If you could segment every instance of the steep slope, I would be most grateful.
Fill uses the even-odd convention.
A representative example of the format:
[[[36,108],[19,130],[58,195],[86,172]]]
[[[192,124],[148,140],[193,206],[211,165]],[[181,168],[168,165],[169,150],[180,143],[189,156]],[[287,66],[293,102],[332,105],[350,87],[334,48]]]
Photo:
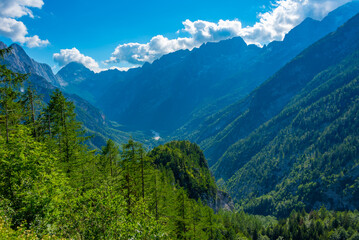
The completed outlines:
[[[215,210],[223,209],[224,208],[228,210],[233,208],[233,204],[228,194],[218,189],[215,180],[211,174],[206,160],[202,151],[199,146],[188,141],[173,141],[157,147],[150,151],[148,155],[153,160],[155,165],[169,176],[173,177],[172,184],[178,184],[188,192],[189,197],[197,200],[199,199]]]
[[[288,215],[293,208],[298,210],[304,206],[308,209],[317,208],[324,204],[328,209],[342,210],[347,209],[357,209],[359,200],[359,170],[358,131],[359,123],[358,119],[359,109],[359,50],[340,64],[321,73],[308,84],[279,115],[260,128],[248,138],[229,149],[228,154],[236,153],[239,158],[243,153],[242,149],[247,152],[247,156],[241,159],[243,166],[228,181],[228,187],[238,198],[243,200],[244,206],[250,212],[274,213],[281,216]],[[248,155],[253,155],[248,159]],[[255,144],[251,144],[254,140]]]
[[[339,11],[334,12],[321,22],[309,19],[289,33],[283,42],[274,42],[263,48],[252,45],[247,46],[241,38],[235,38],[217,43],[208,43],[191,51],[180,51],[165,56],[151,64],[147,64],[129,77],[125,74],[124,81],[113,85],[98,102],[98,106],[110,117],[134,128],[145,129],[153,129],[157,131],[169,132],[179,127],[194,118],[203,119],[209,113],[216,112],[227,104],[238,100],[246,95],[278,70],[291,59],[311,44],[335,29],[359,11],[359,3],[351,3]],[[196,127],[196,123],[185,125],[185,127],[178,133],[182,136],[189,135]],[[208,105],[207,111],[202,110]]]
[[[190,198],[206,200],[215,198],[217,189],[216,183],[209,170],[207,162],[199,146],[188,141],[173,141],[157,147],[152,150],[149,155],[157,166],[171,171],[179,185],[185,188],[188,191]]]
[[[233,196],[242,202],[248,211],[265,214],[274,213],[281,216],[287,215],[291,209],[305,206],[309,209],[323,204],[332,209],[351,209],[358,208],[359,193],[357,184],[359,177],[357,169],[359,155],[357,151],[359,93],[357,89],[359,73],[359,15],[357,15],[336,31],[317,42],[303,52],[247,97],[212,118],[216,120],[208,128],[223,128],[216,136],[203,141],[203,145],[207,147],[207,154],[215,153],[219,149],[227,149],[213,168],[215,176],[227,180],[227,186]],[[234,120],[225,125],[220,125],[232,118]]]
[[[22,73],[32,73],[42,77],[54,86],[59,87],[60,83],[56,76],[52,73],[51,67],[46,64],[36,62],[26,54],[22,47],[17,44],[13,44],[11,45],[13,53],[13,54],[9,55],[6,59],[7,64],[11,70],[13,70]],[[0,46],[0,48],[2,48],[6,47],[6,46],[3,42]]]

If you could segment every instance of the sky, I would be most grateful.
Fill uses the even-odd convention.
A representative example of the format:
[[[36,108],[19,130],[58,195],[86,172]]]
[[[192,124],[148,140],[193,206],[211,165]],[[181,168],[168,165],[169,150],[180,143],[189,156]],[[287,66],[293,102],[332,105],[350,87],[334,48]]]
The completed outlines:
[[[97,72],[111,68],[117,68],[123,70],[133,67],[140,66],[146,62],[152,62],[165,54],[182,49],[193,49],[207,42],[215,42],[239,36],[243,38],[247,43],[262,46],[274,40],[282,40],[285,34],[307,17],[319,20],[326,16],[329,12],[351,0],[221,0],[183,0],[179,1],[159,0],[104,0],[100,1],[84,0],[0,0],[0,40],[9,45],[14,42],[22,45],[27,53],[37,61],[49,64],[53,69],[55,73],[65,65],[73,61],[80,62],[93,71]]]

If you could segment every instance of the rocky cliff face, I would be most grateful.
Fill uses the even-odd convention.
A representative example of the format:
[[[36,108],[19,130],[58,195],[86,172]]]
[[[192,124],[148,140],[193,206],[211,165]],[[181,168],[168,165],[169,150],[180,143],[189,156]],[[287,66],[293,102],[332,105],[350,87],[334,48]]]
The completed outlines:
[[[53,73],[51,69],[47,64],[39,63],[35,61],[26,54],[22,47],[17,44],[12,44],[11,46],[13,54],[6,56],[5,63],[14,71],[22,73],[28,73],[35,74],[42,77],[54,86],[59,87],[60,83],[56,76]],[[8,46],[1,42],[0,48],[4,48]]]

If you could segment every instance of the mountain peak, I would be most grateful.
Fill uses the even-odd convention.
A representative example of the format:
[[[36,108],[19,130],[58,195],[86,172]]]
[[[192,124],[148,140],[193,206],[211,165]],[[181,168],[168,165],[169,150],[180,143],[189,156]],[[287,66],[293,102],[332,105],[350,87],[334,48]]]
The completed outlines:
[[[1,41],[0,42],[0,49],[8,48],[7,47],[7,45]]]
[[[61,78],[62,85],[66,86],[70,83],[74,83],[76,84],[94,76],[96,74],[82,64],[77,62],[70,62],[70,63],[63,67],[56,75],[60,80]]]
[[[74,68],[81,69],[85,69],[90,70],[82,64],[78,62],[73,61],[73,62],[68,63],[64,68]]]
[[[58,75],[71,74],[80,73],[81,71],[82,75],[84,73],[93,75],[95,73],[88,68],[82,64],[77,62],[70,62],[61,69],[60,70],[57,74]]]

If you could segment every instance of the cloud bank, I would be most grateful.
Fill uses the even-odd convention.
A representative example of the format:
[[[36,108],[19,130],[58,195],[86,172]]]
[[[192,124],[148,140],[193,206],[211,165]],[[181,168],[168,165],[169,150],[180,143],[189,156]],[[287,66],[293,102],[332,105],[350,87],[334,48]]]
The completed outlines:
[[[273,5],[271,11],[257,15],[260,20],[252,26],[243,27],[239,20],[221,20],[216,23],[201,20],[193,21],[187,20],[183,22],[184,28],[178,31],[178,33],[185,33],[191,35],[188,37],[180,37],[173,39],[169,39],[161,35],[154,36],[149,42],[144,44],[136,43],[131,43],[121,44],[117,46],[108,62],[116,63],[125,62],[133,64],[142,64],[145,62],[151,62],[166,54],[183,49],[192,49],[201,45],[207,42],[215,42],[239,36],[243,38],[247,44],[263,45],[275,40],[282,40],[287,33],[307,17],[317,19],[321,19],[326,16],[329,12],[352,0],[277,0]]]
[[[23,22],[16,20],[16,19],[24,16],[28,16],[34,19],[34,16],[30,8],[36,8],[41,9],[44,3],[43,0],[0,0],[0,35],[11,39],[12,41],[21,43],[26,45],[31,48],[36,47],[40,47],[45,46],[49,44],[49,40],[42,40],[36,35],[32,36],[28,36],[27,28]]]
[[[65,66],[66,65],[71,62],[76,62],[80,63],[89,69],[95,72],[99,72],[104,70],[100,68],[98,63],[92,58],[81,53],[78,49],[74,48],[71,49],[62,49],[61,48],[60,53],[57,53],[53,54],[53,58],[56,63],[61,67]]]

